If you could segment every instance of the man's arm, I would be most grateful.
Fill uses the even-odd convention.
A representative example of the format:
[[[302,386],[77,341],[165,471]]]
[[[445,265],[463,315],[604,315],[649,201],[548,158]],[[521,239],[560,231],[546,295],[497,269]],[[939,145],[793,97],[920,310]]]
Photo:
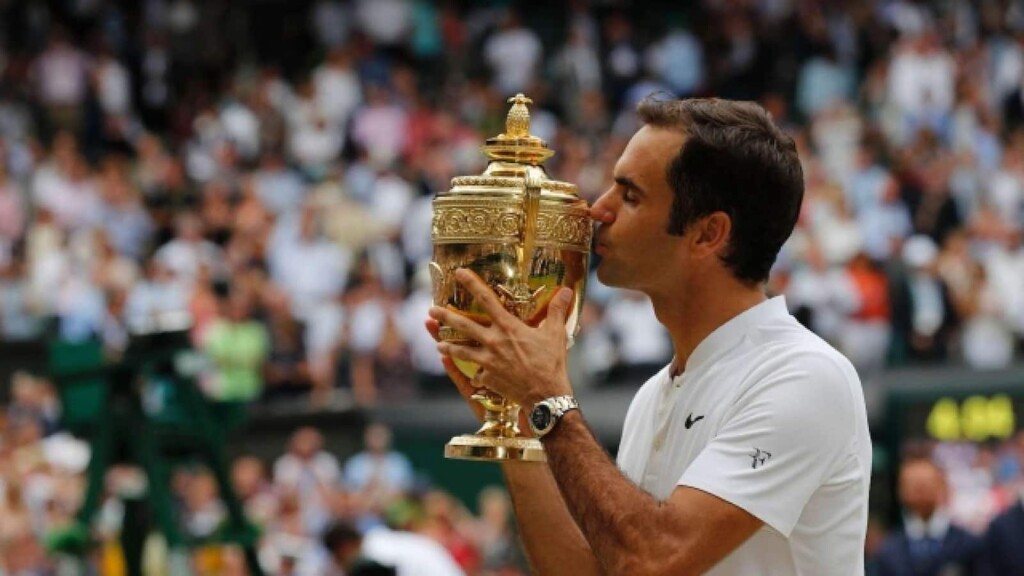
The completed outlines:
[[[571,574],[582,576],[593,576],[604,574],[592,550],[568,510],[548,466],[541,464],[511,462],[503,465],[506,480],[513,502],[520,538],[529,560],[533,574],[540,576],[564,574],[571,565]]]
[[[667,501],[659,502],[624,476],[594,438],[579,411],[574,410],[566,414],[553,431],[543,438],[549,466],[567,506],[606,573],[640,575],[668,574],[677,575],[704,573],[748,539],[763,525],[762,521],[741,508],[703,491],[683,486],[677,487]]]

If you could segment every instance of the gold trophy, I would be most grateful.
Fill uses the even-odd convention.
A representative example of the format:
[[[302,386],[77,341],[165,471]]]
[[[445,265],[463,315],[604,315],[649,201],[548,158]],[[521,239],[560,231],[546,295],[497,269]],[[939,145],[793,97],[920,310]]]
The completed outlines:
[[[490,160],[482,175],[454,177],[449,192],[439,192],[433,202],[432,236],[434,247],[430,266],[434,305],[450,309],[485,325],[491,320],[453,277],[458,267],[473,270],[493,289],[505,308],[528,324],[536,326],[545,318],[549,301],[562,285],[573,289],[575,298],[566,327],[570,344],[578,328],[589,261],[592,227],[587,203],[578,197],[576,185],[550,179],[541,164],[555,153],[539,138],[530,134],[529,98],[519,93],[508,101],[513,104],[508,114],[505,133],[487,140],[482,150]],[[445,447],[446,458],[493,461],[545,461],[544,449],[538,439],[519,436],[518,418],[520,407],[491,391],[481,388],[472,398],[485,407],[485,420],[478,432],[456,436]],[[440,327],[441,339],[460,344],[475,344],[450,327]],[[455,361],[460,371],[471,379],[478,370],[477,364]]]

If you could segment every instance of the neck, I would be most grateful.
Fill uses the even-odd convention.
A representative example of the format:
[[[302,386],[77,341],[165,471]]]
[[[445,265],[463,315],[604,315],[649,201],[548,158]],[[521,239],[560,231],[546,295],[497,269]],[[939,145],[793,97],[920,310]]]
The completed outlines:
[[[709,283],[706,288],[688,294],[676,292],[670,295],[650,295],[658,319],[668,330],[673,343],[674,355],[671,371],[673,377],[683,373],[688,359],[700,343],[716,329],[743,312],[765,301],[766,296],[761,285],[749,286],[732,280],[722,283]]]

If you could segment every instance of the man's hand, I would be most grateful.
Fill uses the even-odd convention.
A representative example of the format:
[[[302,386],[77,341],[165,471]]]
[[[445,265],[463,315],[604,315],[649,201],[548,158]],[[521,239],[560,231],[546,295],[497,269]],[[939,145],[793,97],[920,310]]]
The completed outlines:
[[[538,402],[549,397],[573,393],[566,370],[567,340],[565,325],[573,299],[571,290],[563,288],[550,300],[546,319],[537,327],[531,327],[506,310],[495,294],[479,276],[467,269],[459,269],[455,275],[457,281],[472,294],[475,300],[488,314],[492,322],[490,326],[484,326],[452,311],[437,307],[430,309],[430,317],[440,325],[450,326],[480,345],[476,346],[455,345],[449,342],[438,342],[438,349],[444,356],[478,364],[482,369],[469,385],[485,387],[522,406],[528,411]]]
[[[483,422],[485,410],[483,406],[475,401],[471,400],[471,396],[476,393],[477,389],[472,380],[460,371],[449,356],[442,355],[442,362],[450,379],[451,379],[460,393],[470,406],[479,420]],[[439,334],[440,324],[435,318],[428,318],[425,322],[426,328],[435,341],[441,342]]]

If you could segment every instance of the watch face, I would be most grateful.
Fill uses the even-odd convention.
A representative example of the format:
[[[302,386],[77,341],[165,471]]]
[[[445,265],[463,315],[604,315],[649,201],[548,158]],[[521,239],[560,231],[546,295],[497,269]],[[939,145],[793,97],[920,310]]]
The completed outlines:
[[[552,418],[551,408],[544,404],[539,404],[532,410],[530,417],[532,425],[536,430],[543,431],[550,425]]]

